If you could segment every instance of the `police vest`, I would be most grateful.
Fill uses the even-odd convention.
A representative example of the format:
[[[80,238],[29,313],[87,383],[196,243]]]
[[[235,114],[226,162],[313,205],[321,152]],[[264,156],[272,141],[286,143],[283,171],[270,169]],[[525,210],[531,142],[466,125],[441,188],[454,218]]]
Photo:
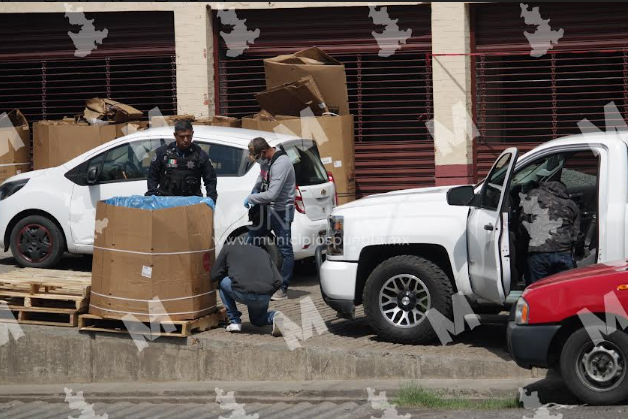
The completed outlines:
[[[201,180],[202,174],[200,158],[200,148],[192,144],[192,153],[184,157],[180,157],[177,153],[176,148],[168,148],[165,153],[163,159],[162,171],[160,173],[158,190],[162,196],[202,196],[201,189]]]

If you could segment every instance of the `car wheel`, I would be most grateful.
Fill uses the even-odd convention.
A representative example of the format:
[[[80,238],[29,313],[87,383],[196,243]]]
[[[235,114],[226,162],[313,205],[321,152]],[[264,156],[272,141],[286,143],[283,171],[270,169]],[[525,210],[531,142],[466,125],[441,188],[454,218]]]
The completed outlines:
[[[11,233],[10,242],[11,251],[19,266],[24,267],[45,268],[49,268],[57,264],[63,255],[65,244],[65,239],[61,230],[52,221],[45,217],[37,215],[33,215],[24,218],[15,225]]]
[[[266,243],[261,246],[266,252],[270,255],[273,262],[279,271],[281,271],[282,261],[282,256],[277,245],[276,244],[272,236]],[[244,232],[246,233],[242,233],[238,236],[238,240],[243,242],[246,240],[248,233]]]
[[[615,404],[628,399],[628,368],[626,364],[628,352],[628,335],[622,331],[617,331],[605,337],[605,340],[595,345],[586,330],[582,328],[571,335],[566,342],[561,353],[560,367],[563,378],[570,391],[585,403],[597,405]]]
[[[416,256],[404,255],[391,258],[381,263],[371,274],[366,282],[363,294],[364,310],[369,323],[378,336],[388,341],[400,343],[426,344],[436,339],[436,334],[427,318],[427,311],[431,308],[435,308],[447,318],[451,318],[453,288],[449,278],[443,270],[429,260]]]

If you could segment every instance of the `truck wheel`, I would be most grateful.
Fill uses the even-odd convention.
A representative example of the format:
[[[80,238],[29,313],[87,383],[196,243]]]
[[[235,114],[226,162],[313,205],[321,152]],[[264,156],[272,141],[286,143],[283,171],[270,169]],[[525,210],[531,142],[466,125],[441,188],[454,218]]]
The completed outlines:
[[[560,366],[562,375],[569,390],[580,399],[586,403],[596,405],[616,404],[628,399],[628,366],[626,362],[628,358],[628,336],[622,331],[617,331],[608,336],[604,336],[604,341],[595,346],[586,330],[582,328],[571,335],[564,345],[561,355]]]
[[[436,309],[447,318],[451,318],[453,288],[449,278],[443,270],[429,260],[416,256],[404,255],[391,258],[381,263],[371,274],[366,282],[363,294],[364,310],[369,323],[378,336],[388,341],[399,343],[425,344],[435,340],[436,334],[427,318],[427,312],[431,307]]]
[[[272,236],[266,244],[261,246],[271,257],[272,260],[279,271],[281,271],[282,263],[282,256],[277,245],[276,244]],[[246,239],[248,234],[249,233],[245,232],[238,235],[238,242],[242,241],[244,243]]]
[[[63,255],[65,244],[65,239],[62,232],[52,221],[45,217],[38,215],[31,215],[20,220],[14,227],[11,233],[10,240],[11,251],[19,266],[23,267],[44,268],[50,268],[57,264]]]

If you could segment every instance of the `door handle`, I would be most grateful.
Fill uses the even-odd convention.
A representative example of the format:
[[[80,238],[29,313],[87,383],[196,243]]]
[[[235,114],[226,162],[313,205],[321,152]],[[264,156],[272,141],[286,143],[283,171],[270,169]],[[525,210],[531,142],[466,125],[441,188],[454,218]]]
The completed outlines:
[[[494,226],[490,223],[486,225],[485,224],[484,229],[488,231],[492,231],[494,230]]]

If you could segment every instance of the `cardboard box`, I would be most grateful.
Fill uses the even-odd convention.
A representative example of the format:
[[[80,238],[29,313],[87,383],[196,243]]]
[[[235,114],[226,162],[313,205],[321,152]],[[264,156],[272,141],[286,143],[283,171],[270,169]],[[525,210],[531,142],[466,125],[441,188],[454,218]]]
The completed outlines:
[[[27,162],[28,163],[18,163],[4,164],[0,164],[0,184],[9,178],[18,174],[30,171],[31,163]]]
[[[41,121],[33,124],[33,157],[35,170],[61,165],[91,149],[125,135],[125,129],[131,133],[136,130],[146,126],[145,122],[136,122],[116,124],[92,125],[83,122],[78,124],[72,120],[59,120],[57,121]]]
[[[156,127],[170,126],[174,126],[177,121],[182,120],[187,120],[192,122],[195,121],[195,116],[190,114],[183,114],[179,115],[157,116],[151,117],[150,122],[151,127],[155,128]]]
[[[226,126],[224,127],[241,127],[241,121],[236,118],[224,116],[205,117],[197,118],[194,115],[186,114],[179,115],[159,116],[151,118],[151,127],[174,126],[177,121],[182,120],[187,120],[191,122],[195,125]]]
[[[349,202],[355,199],[356,190],[355,185],[354,134],[353,125],[353,116],[349,115],[326,116],[303,118],[277,116],[275,121],[268,121],[256,118],[246,117],[242,119],[243,128],[294,135],[303,138],[312,139],[316,141],[321,159],[326,169],[331,172],[334,178],[339,198],[339,204]]]
[[[107,318],[120,319],[130,313],[143,321],[149,321],[149,299],[158,298],[171,320],[185,320],[197,318],[216,311],[216,290],[210,279],[209,274],[215,258],[213,234],[213,210],[205,204],[201,204],[154,210],[137,209],[108,205],[101,201],[97,205],[96,219],[100,221],[101,232],[96,229],[92,271],[92,282],[89,313]]]
[[[90,123],[95,119],[97,120],[119,122],[124,122],[141,119],[143,115],[143,112],[131,106],[110,99],[96,98],[98,97],[86,100],[86,107],[82,116]]]
[[[237,118],[217,115],[210,118],[209,117],[199,118],[195,118],[194,124],[201,125],[208,125],[217,126],[228,127],[241,128],[241,120]]]
[[[10,177],[23,172],[30,171],[31,164],[30,151],[30,131],[28,123],[25,117],[19,110],[15,109],[7,114],[4,118],[0,119],[0,183]]]
[[[306,76],[295,82],[286,83],[256,94],[255,96],[262,109],[272,115],[285,115],[300,116],[302,111],[309,108],[312,112],[311,115],[320,116],[329,111],[318,88],[313,80],[312,76]]]
[[[308,75],[312,76],[316,85],[320,91],[325,102],[330,111],[343,115],[349,114],[346,74],[344,65],[316,47],[312,47],[293,54],[279,56],[263,60],[264,64],[266,83],[266,88],[270,89],[286,83],[295,82]]]

